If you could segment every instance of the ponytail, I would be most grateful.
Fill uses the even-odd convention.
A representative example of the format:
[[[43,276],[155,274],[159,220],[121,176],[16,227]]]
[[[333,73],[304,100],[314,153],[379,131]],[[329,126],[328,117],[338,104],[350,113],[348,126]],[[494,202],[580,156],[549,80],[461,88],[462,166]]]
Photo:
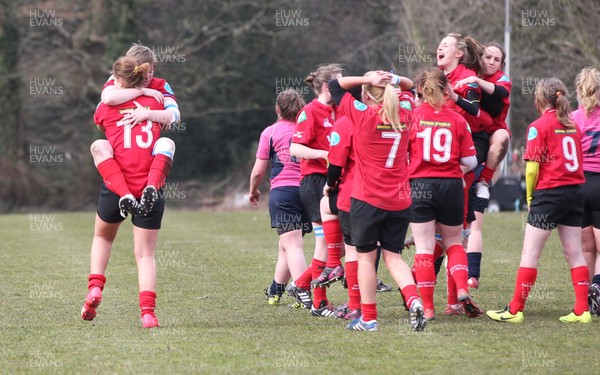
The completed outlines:
[[[559,122],[564,126],[570,128],[575,127],[575,124],[570,116],[571,108],[568,97],[569,94],[567,89],[563,82],[557,78],[544,78],[536,85],[534,101],[537,109],[541,114],[548,107],[556,109],[556,116]]]
[[[124,56],[117,59],[113,65],[113,75],[121,80],[124,88],[129,88],[140,87],[143,83],[147,75],[152,68],[149,62],[138,64],[133,58]]]
[[[484,72],[484,65],[482,59],[482,55],[486,47],[470,36],[463,37],[461,34],[455,33],[451,33],[446,36],[456,39],[456,48],[463,52],[463,56],[460,58],[459,63],[476,72],[481,76]]]
[[[399,101],[396,92],[395,88],[390,84],[386,84],[383,94],[382,107],[379,112],[379,116],[385,124],[391,124],[398,133],[402,131],[406,128],[406,124],[400,123],[399,114]]]
[[[582,69],[580,73],[577,74],[575,81],[578,102],[584,109],[587,116],[589,116],[594,109],[600,106],[600,72],[596,69],[591,67],[587,67]]]
[[[446,75],[444,74],[442,70],[435,68],[430,68],[421,74],[417,79],[417,84],[419,93],[422,94],[423,100],[430,104],[435,109],[439,110],[445,102],[445,91],[448,83]]]

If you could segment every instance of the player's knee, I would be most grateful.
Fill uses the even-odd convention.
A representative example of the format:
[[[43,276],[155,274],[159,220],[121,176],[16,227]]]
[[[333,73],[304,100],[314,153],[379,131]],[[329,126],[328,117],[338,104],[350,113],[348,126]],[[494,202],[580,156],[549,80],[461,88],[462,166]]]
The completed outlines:
[[[172,158],[174,157],[176,147],[174,141],[169,138],[165,137],[160,137],[156,142],[154,146],[153,153],[154,155],[161,154],[168,156]]]
[[[100,139],[93,142],[90,147],[90,151],[97,164],[102,161],[113,157],[113,149],[109,142],[105,140]]]

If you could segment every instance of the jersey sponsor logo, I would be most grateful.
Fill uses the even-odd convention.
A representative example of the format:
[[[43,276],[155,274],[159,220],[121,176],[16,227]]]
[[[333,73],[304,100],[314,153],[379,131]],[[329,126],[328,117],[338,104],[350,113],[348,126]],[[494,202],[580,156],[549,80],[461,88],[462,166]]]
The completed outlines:
[[[296,131],[294,135],[295,138],[302,138],[303,134],[303,132],[301,131]]]
[[[538,132],[536,128],[535,127],[531,127],[529,130],[527,137],[527,140],[530,141],[536,138],[538,134]]]
[[[450,127],[451,125],[451,123],[447,122],[431,121],[427,120],[420,120],[419,124],[420,126],[433,127]]]
[[[339,144],[341,140],[341,138],[339,134],[337,132],[333,131],[327,138],[329,140],[330,146],[335,146]]]
[[[326,118],[323,121],[323,126],[326,128],[331,127],[333,126],[329,120],[330,119]]]
[[[400,101],[400,107],[407,110],[412,110],[412,106],[410,101],[402,100],[404,101]]]
[[[300,114],[298,118],[297,123],[300,123],[306,120],[307,120],[307,116],[304,110],[300,113]]]
[[[510,80],[508,76],[506,75],[504,75],[500,78],[499,78],[497,82],[510,82]]]
[[[368,107],[363,103],[357,100],[354,100],[354,105],[355,109],[359,110],[360,111],[365,111]]]
[[[570,134],[577,133],[577,130],[574,128],[570,129],[556,129],[554,130],[555,134]]]

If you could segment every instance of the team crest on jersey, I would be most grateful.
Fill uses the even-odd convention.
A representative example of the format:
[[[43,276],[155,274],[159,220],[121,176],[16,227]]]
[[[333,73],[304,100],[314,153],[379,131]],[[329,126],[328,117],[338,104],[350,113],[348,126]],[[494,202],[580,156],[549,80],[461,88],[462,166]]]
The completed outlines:
[[[323,125],[326,129],[327,127],[331,127],[333,126],[330,122],[328,118],[325,118],[323,122]]]
[[[400,101],[400,107],[407,110],[412,110],[412,106],[410,101],[402,100],[404,101]]]
[[[359,110],[360,111],[365,111],[368,107],[363,103],[357,100],[354,100],[354,105],[355,109]]]
[[[303,110],[300,114],[298,118],[297,123],[300,123],[308,119],[307,118],[305,111]]]
[[[330,146],[335,146],[339,144],[341,140],[341,138],[339,134],[337,132],[333,131],[327,138],[329,140]]]
[[[536,128],[535,127],[531,127],[529,130],[527,137],[527,140],[530,141],[536,138],[538,134],[538,132]]]
[[[510,82],[509,77],[505,75],[504,75],[496,82]]]
[[[472,88],[478,88],[478,85],[475,83],[470,83],[466,85],[469,87]]]

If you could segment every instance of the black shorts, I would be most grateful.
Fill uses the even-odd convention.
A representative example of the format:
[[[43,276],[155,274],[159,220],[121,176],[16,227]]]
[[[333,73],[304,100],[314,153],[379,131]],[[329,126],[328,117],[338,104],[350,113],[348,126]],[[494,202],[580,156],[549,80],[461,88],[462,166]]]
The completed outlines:
[[[312,232],[312,226],[301,201],[298,187],[288,186],[271,189],[269,199],[269,210],[271,221],[271,227],[276,229],[279,236],[288,232],[296,230],[302,230],[304,234]]]
[[[475,147],[477,160],[478,165],[484,163],[487,159],[487,155],[489,150],[490,144],[490,134],[483,131],[475,133],[472,133],[472,139]]]
[[[582,227],[584,228],[591,225],[595,228],[600,229],[600,173],[584,172],[586,182],[582,185],[583,193],[583,210]]]
[[[350,216],[349,212],[342,210],[338,210],[338,217],[340,222],[343,238],[345,244],[352,246],[354,246],[354,244],[352,240],[351,231],[351,227]]]
[[[120,214],[120,210],[118,204],[120,197],[111,191],[103,183],[100,193],[97,212],[99,217],[104,221],[111,224],[119,223],[125,220]],[[134,226],[144,229],[160,229],[165,206],[164,189],[159,190],[159,198],[147,216],[132,216],[132,222]]]
[[[473,211],[484,213],[489,205],[489,199],[485,199],[477,197],[476,192],[476,184],[479,177],[481,173],[485,166],[485,165],[481,164],[474,169],[475,175],[475,181],[470,188],[469,197],[471,201],[470,205],[471,205]],[[492,187],[491,181],[489,185],[490,191]]]
[[[329,208],[332,214],[334,215],[338,215],[339,210],[338,212],[337,202],[339,194],[339,191],[337,187],[335,187],[329,191],[329,196],[328,194],[329,200]]]
[[[463,183],[462,179],[456,178],[416,178],[410,180],[412,203],[409,217],[411,223],[424,223],[434,220],[441,224],[452,226],[462,225],[464,220],[463,210],[464,208],[464,196]]]
[[[303,177],[300,183],[300,196],[306,212],[307,212],[311,222],[321,222],[320,206],[320,202],[323,196],[323,189],[327,179],[326,175],[316,174],[312,174]]]
[[[351,203],[350,217],[351,225],[351,233],[352,239],[359,253],[366,253],[376,250],[379,241],[382,248],[401,255],[404,243],[409,224],[409,209],[397,211],[390,211],[381,209],[373,206],[363,201],[352,198]]]
[[[583,190],[581,185],[568,185],[549,189],[535,190],[532,199],[528,216],[528,224],[540,229],[547,230],[556,229],[557,225],[573,226],[576,227],[582,225],[583,209]]]

